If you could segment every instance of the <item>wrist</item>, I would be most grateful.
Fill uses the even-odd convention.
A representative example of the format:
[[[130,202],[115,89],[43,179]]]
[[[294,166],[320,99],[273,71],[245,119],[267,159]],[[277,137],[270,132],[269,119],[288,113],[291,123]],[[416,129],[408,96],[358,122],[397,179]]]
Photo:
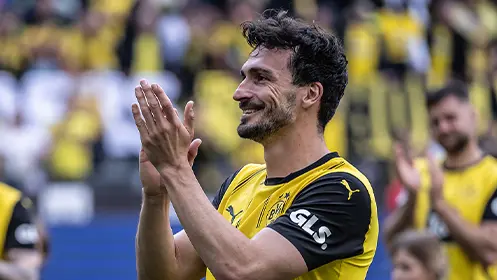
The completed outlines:
[[[175,166],[166,166],[161,168],[159,172],[161,177],[161,182],[163,182],[166,188],[170,188],[176,186],[179,182],[188,179],[189,175],[193,174],[193,170],[187,161],[179,164]]]
[[[142,187],[142,198],[144,203],[152,205],[162,205],[166,202],[167,198],[164,192],[156,193],[147,193]]]
[[[436,199],[432,199],[431,203],[434,211],[439,212],[443,210],[446,205],[445,200],[442,198],[434,198]]]

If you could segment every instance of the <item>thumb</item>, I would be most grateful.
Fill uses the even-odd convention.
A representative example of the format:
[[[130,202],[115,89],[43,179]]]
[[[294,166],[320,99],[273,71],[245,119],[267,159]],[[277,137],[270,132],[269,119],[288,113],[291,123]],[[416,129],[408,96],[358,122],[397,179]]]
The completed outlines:
[[[146,153],[143,148],[144,147],[142,147],[139,154],[139,162],[142,163],[149,161],[148,157]]]
[[[436,170],[434,169],[438,168],[435,157],[432,153],[428,151],[426,154],[426,156],[428,164],[430,170]]]
[[[194,134],[194,117],[195,119],[194,111],[193,107],[194,103],[193,101],[189,101],[185,106],[184,117],[184,125],[188,131],[190,135],[190,136],[193,140]]]
[[[429,152],[427,154],[427,160],[428,164],[429,172],[430,173],[432,182],[439,184],[443,179],[443,172],[438,163],[433,153]]]
[[[188,160],[191,167],[198,153],[199,148],[202,142],[202,140],[198,138],[194,140],[190,143],[188,154]]]

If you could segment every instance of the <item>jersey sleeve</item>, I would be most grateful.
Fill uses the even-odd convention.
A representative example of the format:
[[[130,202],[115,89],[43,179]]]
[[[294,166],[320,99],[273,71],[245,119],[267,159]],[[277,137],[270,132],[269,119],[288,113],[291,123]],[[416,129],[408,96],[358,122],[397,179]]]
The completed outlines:
[[[497,188],[491,197],[488,201],[484,211],[483,219],[481,220],[486,221],[496,221],[497,223]]]
[[[218,209],[221,202],[225,194],[231,183],[239,172],[241,170],[239,169],[227,178],[223,183],[220,188],[217,192],[212,201],[212,205],[217,209]]]
[[[10,222],[8,226],[4,248],[5,252],[11,249],[21,248],[26,249],[34,249],[36,244],[39,239],[39,235],[34,218],[32,214],[32,204],[30,200],[26,198],[22,198],[14,207]]]
[[[371,217],[371,199],[365,186],[357,177],[347,173],[332,173],[322,177],[307,186],[295,199],[285,214],[281,216],[268,226],[286,238],[298,249],[306,263],[309,271],[335,260],[352,257],[363,253],[364,243],[369,228]]]

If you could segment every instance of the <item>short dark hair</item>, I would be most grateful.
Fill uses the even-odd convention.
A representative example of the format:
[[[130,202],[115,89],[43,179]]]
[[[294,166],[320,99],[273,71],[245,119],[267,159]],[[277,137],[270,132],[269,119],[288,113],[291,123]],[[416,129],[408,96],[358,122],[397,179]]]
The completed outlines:
[[[469,102],[469,95],[467,87],[465,83],[458,81],[453,81],[449,83],[449,84],[442,88],[432,92],[429,92],[426,97],[426,104],[428,109],[436,105],[446,98],[451,96],[456,98],[463,102]]]
[[[271,49],[279,49],[292,50],[293,54],[289,60],[288,65],[293,77],[293,84],[299,86],[309,85],[314,82],[320,82],[323,87],[323,95],[320,102],[320,108],[318,113],[319,129],[323,132],[326,125],[334,115],[348,83],[347,60],[341,43],[337,37],[314,24],[310,24],[287,15],[287,11],[281,11],[269,9],[263,12],[259,19],[242,23],[243,35],[248,43],[254,50],[260,47]]]

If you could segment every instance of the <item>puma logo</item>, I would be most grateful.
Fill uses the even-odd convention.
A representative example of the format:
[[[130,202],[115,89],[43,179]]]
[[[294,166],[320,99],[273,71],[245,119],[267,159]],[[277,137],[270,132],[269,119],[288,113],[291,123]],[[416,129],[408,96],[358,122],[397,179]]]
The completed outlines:
[[[348,200],[350,200],[353,193],[357,193],[361,191],[358,189],[354,190],[353,191],[350,187],[347,181],[346,180],[342,180],[341,182],[345,187],[348,191],[349,192],[348,196]]]
[[[231,217],[231,223],[232,225],[238,215],[239,215],[244,211],[242,210],[235,214],[234,209],[232,205],[230,205],[225,209],[227,210]]]

